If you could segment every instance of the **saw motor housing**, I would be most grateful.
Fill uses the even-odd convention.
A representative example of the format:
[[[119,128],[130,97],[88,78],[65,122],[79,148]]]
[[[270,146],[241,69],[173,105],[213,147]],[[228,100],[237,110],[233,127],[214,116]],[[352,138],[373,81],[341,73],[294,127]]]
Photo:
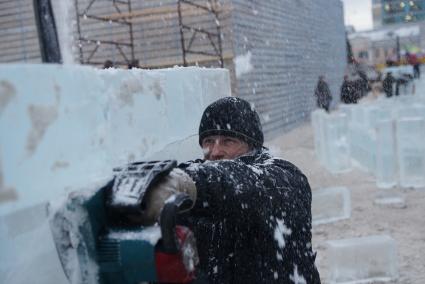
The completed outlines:
[[[181,209],[191,208],[192,202],[187,194],[178,194],[173,202],[166,203],[161,214],[159,226],[144,227],[134,221],[134,216],[142,216],[144,207],[143,197],[148,190],[172,170],[177,165],[175,160],[134,163],[122,168],[114,169],[115,177],[103,187],[91,194],[84,192],[71,194],[62,210],[54,211],[51,221],[51,227],[56,245],[65,273],[72,283],[129,283],[133,284],[143,282],[187,283],[193,280],[195,276],[195,267],[198,262],[195,239],[192,232],[188,228],[176,225],[176,217]]]

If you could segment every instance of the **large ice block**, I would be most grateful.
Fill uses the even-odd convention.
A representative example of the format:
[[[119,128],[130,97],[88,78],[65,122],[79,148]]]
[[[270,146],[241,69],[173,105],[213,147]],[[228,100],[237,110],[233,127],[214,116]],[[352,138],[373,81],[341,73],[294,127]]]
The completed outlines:
[[[347,138],[347,128],[348,122],[347,115],[343,113],[334,113],[325,116],[323,120],[324,141],[323,142],[325,146],[325,166],[330,172],[334,173],[338,173],[350,170],[351,168],[351,162],[349,150],[349,144]]]
[[[382,188],[390,188],[396,186],[398,181],[398,167],[395,143],[395,124],[393,120],[380,120],[376,125],[377,144],[376,151],[376,183],[377,187]]]
[[[0,156],[0,283],[66,283],[51,236],[45,211],[45,202],[65,196],[68,191],[99,188],[112,178],[112,168],[131,161],[158,158],[184,160],[202,157],[202,152],[198,144],[197,133],[201,116],[206,106],[218,98],[231,95],[228,71],[224,69],[186,68],[179,67],[161,70],[144,70],[140,69],[124,70],[100,70],[93,67],[45,64],[10,65],[0,65]]]
[[[312,215],[313,225],[323,224],[345,219],[350,218],[351,214],[351,200],[350,191],[345,187],[331,187],[329,188],[325,188],[314,190],[312,193]]]
[[[399,163],[400,185],[403,187],[411,187],[416,188],[425,187],[425,119],[420,117],[414,117],[408,118],[408,117],[397,120],[397,152]]]
[[[349,135],[350,143],[351,157],[357,162],[356,164],[360,166],[361,169],[375,174],[376,166],[376,131],[373,129],[367,129],[360,125],[354,124],[349,125]]]
[[[47,203],[42,203],[0,217],[0,244],[1,249],[0,258],[0,283],[11,283],[15,284],[36,283],[69,283],[65,275],[53,241],[47,215]]]
[[[315,153],[317,158],[322,164],[326,164],[325,158],[326,158],[325,148],[326,146],[324,142],[324,137],[323,122],[324,116],[327,116],[326,112],[322,109],[317,109],[311,113],[311,121],[313,129],[314,135],[314,139]]]
[[[357,125],[364,125],[366,120],[365,112],[365,108],[361,105],[356,105],[355,109],[354,107],[352,113],[351,120],[350,122]]]
[[[373,283],[373,281],[389,281],[398,278],[398,266],[396,242],[389,235],[372,236],[348,239],[326,241],[327,251],[327,258],[329,263],[330,273],[329,283]]]
[[[399,119],[403,118],[416,117],[425,118],[425,105],[421,104],[418,102],[412,102],[409,104],[404,104],[400,106],[397,110],[397,115]]]
[[[144,70],[140,69],[124,70],[101,70],[86,66],[33,64],[31,65],[0,65],[0,131],[8,135],[0,135],[0,188],[2,200],[8,199],[0,204],[0,215],[56,197],[66,191],[74,190],[107,176],[111,176],[112,168],[134,160],[148,159],[161,156],[162,151],[166,150],[168,159],[173,158],[179,161],[201,157],[202,153],[195,135],[198,130],[199,122],[203,111],[208,104],[221,97],[231,95],[228,70],[190,67],[186,68],[179,67],[159,70]]]

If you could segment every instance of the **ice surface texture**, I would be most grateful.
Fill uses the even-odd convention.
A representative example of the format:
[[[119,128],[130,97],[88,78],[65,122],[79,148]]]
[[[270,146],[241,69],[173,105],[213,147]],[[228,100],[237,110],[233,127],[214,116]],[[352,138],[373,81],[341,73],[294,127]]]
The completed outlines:
[[[206,106],[218,98],[230,95],[230,82],[227,70],[190,67],[158,70],[101,70],[86,66],[44,65],[0,65],[0,131],[8,135],[0,135],[0,190],[16,190],[18,198],[15,202],[0,203],[0,216],[5,213],[50,199],[65,191],[78,189],[93,181],[111,175],[113,167],[135,160],[162,158],[184,160],[202,156],[196,136],[201,116]]]

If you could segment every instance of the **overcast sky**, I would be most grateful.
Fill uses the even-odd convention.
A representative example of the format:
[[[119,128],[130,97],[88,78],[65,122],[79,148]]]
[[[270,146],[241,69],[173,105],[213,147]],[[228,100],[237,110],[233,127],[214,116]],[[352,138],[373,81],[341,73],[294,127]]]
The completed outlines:
[[[342,0],[344,5],[344,9],[345,25],[351,25],[355,27],[356,31],[359,31],[372,29],[373,24],[372,23],[372,13],[371,4],[372,0]]]

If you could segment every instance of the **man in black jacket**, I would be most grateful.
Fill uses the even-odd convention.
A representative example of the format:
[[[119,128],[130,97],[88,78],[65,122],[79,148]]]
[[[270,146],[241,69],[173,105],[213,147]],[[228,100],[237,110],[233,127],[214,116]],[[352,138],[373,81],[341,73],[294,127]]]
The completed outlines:
[[[341,87],[341,101],[346,104],[353,104],[357,103],[357,99],[356,91],[354,83],[349,80],[347,75],[345,75]]]
[[[202,117],[199,129],[199,142],[205,153],[205,159],[187,162],[174,169],[166,179],[154,188],[146,198],[151,208],[146,209],[156,212],[151,216],[153,221],[157,220],[162,205],[174,192],[187,192],[195,202],[194,207],[183,216],[181,222],[192,229],[196,237],[200,262],[199,268],[206,276],[208,283],[320,283],[319,275],[314,263],[315,255],[312,250],[311,235],[311,190],[306,177],[299,169],[289,162],[271,156],[263,146],[263,133],[258,115],[248,102],[238,98],[226,97],[215,102],[207,107]]]
[[[328,85],[323,75],[320,75],[316,86],[314,94],[316,98],[317,102],[317,106],[326,110],[326,112],[329,112],[330,104],[332,100],[332,96]]]
[[[387,97],[392,97],[393,95],[393,85],[396,81],[396,79],[392,76],[392,72],[388,72],[386,75],[386,76],[383,81],[383,89]]]

